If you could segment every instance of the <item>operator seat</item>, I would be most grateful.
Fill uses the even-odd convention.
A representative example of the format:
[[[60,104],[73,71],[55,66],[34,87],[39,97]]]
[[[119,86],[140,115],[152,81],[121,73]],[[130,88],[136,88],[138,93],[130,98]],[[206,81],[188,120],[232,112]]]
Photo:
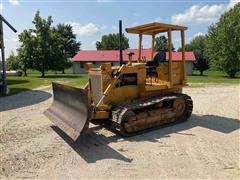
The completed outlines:
[[[156,69],[159,65],[161,63],[166,62],[166,53],[162,51],[161,51],[157,53],[154,57],[152,61],[148,61],[146,64],[146,68],[147,76],[150,77],[158,77],[158,75],[156,71]]]

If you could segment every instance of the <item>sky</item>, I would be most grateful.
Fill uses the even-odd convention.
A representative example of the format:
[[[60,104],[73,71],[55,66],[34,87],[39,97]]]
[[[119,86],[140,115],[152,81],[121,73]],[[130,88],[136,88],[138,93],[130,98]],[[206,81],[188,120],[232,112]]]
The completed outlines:
[[[40,15],[45,18],[52,16],[54,22],[53,25],[57,25],[59,23],[67,23],[72,25],[74,31],[77,35],[77,40],[81,41],[82,44],[81,49],[86,50],[96,49],[95,45],[96,41],[100,40],[103,35],[110,33],[118,33],[118,21],[121,19],[123,23],[123,28],[131,27],[145,23],[156,22],[168,23],[186,26],[188,27],[186,34],[186,43],[190,42],[195,37],[198,35],[206,34],[208,30],[208,26],[218,21],[221,14],[233,7],[236,3],[240,2],[240,0],[184,0],[99,0],[17,0],[0,0],[0,13],[17,29],[17,33],[12,32],[5,24],[4,27],[4,33],[6,56],[8,56],[12,50],[14,53],[19,46],[18,35],[20,33],[25,29],[33,28],[32,21],[37,10],[40,10]],[[138,40],[138,36],[133,34],[124,34],[129,38],[130,48],[137,48]],[[180,46],[180,32],[173,32],[173,43],[176,48]],[[151,42],[150,37],[143,36],[143,48],[150,48]]]

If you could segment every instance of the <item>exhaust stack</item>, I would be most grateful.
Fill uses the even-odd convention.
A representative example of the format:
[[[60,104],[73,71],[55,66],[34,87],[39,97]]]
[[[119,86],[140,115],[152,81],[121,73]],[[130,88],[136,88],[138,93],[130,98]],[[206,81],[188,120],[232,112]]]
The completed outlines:
[[[123,21],[119,20],[119,61],[120,67],[123,63],[123,59],[122,48],[122,22]]]

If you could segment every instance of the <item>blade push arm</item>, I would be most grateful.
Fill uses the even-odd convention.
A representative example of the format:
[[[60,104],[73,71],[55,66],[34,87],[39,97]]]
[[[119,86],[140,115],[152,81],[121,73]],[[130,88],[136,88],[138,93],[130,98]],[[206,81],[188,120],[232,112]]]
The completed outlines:
[[[125,67],[124,63],[119,69],[117,75],[118,76],[115,76],[113,80],[108,86],[104,92],[102,97],[100,99],[96,105],[97,108],[101,105],[106,96],[110,93],[114,86],[118,83],[119,79],[122,74],[121,71],[122,73]]]

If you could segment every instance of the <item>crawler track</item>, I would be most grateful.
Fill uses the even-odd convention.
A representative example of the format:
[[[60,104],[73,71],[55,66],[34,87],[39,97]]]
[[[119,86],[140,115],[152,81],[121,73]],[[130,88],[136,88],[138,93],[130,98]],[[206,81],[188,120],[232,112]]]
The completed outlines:
[[[137,100],[133,102],[127,104],[115,105],[112,111],[111,125],[113,129],[123,136],[130,136],[145,132],[157,127],[165,125],[169,125],[171,123],[176,123],[184,121],[188,119],[191,115],[193,107],[193,103],[192,102],[191,97],[185,94],[172,94],[170,95],[160,96]]]

